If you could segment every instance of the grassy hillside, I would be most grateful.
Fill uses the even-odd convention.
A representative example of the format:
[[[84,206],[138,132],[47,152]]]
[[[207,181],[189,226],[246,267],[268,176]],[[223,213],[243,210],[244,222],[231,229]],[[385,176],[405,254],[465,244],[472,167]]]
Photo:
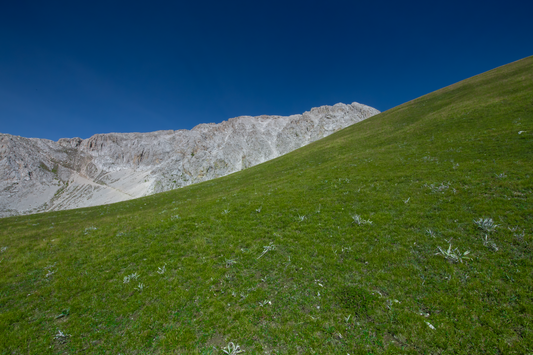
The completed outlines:
[[[226,177],[166,193],[107,206],[0,219],[0,354],[75,354],[221,354],[230,341],[248,354],[487,353],[523,354],[533,352],[533,193],[533,56],[434,92],[361,122],[291,154]]]

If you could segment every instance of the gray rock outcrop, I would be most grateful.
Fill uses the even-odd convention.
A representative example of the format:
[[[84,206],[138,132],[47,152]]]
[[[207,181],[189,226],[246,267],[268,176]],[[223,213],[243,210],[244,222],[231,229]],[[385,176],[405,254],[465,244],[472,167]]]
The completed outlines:
[[[86,139],[75,138],[61,139],[57,142],[45,139],[27,138],[0,133],[0,217],[46,211],[69,209],[113,203],[181,187],[219,177],[253,166],[287,153],[378,113],[376,109],[357,103],[318,107],[302,114],[285,117],[281,116],[236,117],[218,124],[200,124],[191,130],[161,131],[146,133],[120,133],[98,134]]]

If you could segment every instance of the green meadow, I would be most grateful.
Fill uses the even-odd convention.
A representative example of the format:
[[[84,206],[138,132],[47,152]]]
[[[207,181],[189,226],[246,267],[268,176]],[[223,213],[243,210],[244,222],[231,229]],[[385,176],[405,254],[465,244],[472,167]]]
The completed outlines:
[[[528,57],[410,101],[277,159],[222,178],[139,199],[104,206],[0,219],[0,354],[230,354],[425,354],[533,354],[533,57]]]

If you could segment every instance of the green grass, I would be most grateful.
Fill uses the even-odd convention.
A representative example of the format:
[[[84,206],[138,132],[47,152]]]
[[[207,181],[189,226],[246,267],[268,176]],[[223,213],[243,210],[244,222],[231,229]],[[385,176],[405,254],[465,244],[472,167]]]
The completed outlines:
[[[148,197],[100,207],[0,219],[0,354],[75,354],[222,354],[222,348],[232,341],[249,354],[302,354],[459,353],[520,354],[533,353],[533,204],[533,56],[436,91],[354,125],[320,141],[269,162],[223,178]],[[473,221],[490,217],[498,227],[487,233]],[[55,337],[59,331],[70,336]],[[449,251],[459,258],[444,255]]]

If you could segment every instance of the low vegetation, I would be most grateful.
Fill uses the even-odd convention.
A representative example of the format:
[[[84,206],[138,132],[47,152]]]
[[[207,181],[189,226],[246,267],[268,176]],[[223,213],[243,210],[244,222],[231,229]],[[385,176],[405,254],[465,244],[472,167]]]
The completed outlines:
[[[533,353],[533,204],[533,56],[413,100],[282,157],[223,178],[156,195],[106,206],[0,219],[0,354],[238,354],[266,354],[493,353],[518,354]]]

